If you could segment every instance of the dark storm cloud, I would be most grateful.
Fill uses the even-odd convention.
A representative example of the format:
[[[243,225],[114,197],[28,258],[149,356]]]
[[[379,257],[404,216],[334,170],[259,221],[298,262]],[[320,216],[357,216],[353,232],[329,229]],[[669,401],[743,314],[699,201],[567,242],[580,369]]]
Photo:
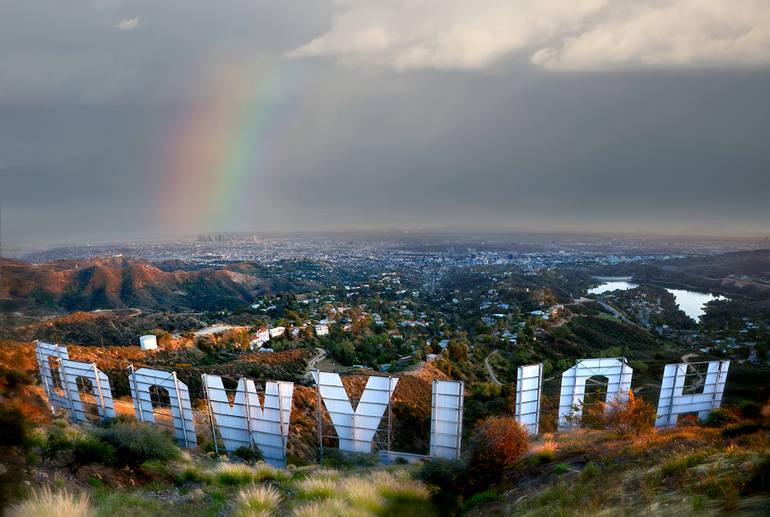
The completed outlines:
[[[538,2],[522,2],[517,15],[503,2],[488,2],[474,10],[461,2],[443,3],[443,16],[422,26],[418,15],[389,2],[358,2],[345,8],[325,2],[118,2],[57,2],[36,1],[3,3],[0,27],[0,163],[4,241],[37,242],[165,236],[207,230],[279,230],[476,225],[517,228],[736,233],[766,233],[770,223],[770,117],[767,24],[763,4],[746,0],[732,11],[716,2],[705,15],[703,2],[673,1],[669,10],[659,11],[661,3],[585,2],[559,2],[544,11]],[[157,192],[171,173],[164,148],[194,107],[220,101],[203,79],[223,62],[266,70],[290,70],[295,92],[274,123],[281,131],[268,129],[270,159],[255,164],[243,197],[254,201],[226,206],[226,227],[201,228],[190,222],[161,220]],[[470,35],[490,19],[499,20],[483,37],[464,47],[449,38],[433,41],[434,34]],[[670,28],[690,14],[686,38],[669,38]],[[428,0],[414,4],[429,13],[439,8]],[[625,37],[618,53],[603,44]],[[714,25],[714,15],[730,21],[727,30]],[[659,27],[659,41],[647,38],[649,26]]]

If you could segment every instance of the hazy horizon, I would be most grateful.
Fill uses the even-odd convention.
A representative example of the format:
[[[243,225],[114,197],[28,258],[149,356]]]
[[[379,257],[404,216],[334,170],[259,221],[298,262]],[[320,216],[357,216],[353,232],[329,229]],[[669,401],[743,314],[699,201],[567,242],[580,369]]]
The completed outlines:
[[[770,232],[770,101],[770,10],[761,0],[706,1],[486,2],[475,7],[463,2],[345,2],[289,0],[278,5],[241,0],[215,5],[200,1],[74,2],[35,1],[3,4],[0,20],[0,227],[4,246],[187,237],[212,232],[295,233],[299,232],[425,230],[453,227],[499,228],[525,232],[607,233],[706,236],[767,237]]]

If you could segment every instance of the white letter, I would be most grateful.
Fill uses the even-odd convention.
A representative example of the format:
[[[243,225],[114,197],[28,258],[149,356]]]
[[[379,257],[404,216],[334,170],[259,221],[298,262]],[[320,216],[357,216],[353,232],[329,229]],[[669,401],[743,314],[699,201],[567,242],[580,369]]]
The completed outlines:
[[[177,379],[175,372],[168,372],[145,368],[134,370],[133,366],[129,366],[129,381],[136,414],[138,420],[157,423],[170,429],[180,444],[186,447],[195,446],[197,443],[188,388],[185,384]],[[156,419],[155,408],[159,409],[160,423]],[[167,407],[170,413],[164,412]]]
[[[264,406],[260,403],[259,397],[253,381],[244,378],[240,378],[232,406],[220,376],[203,374],[203,383],[206,390],[210,410],[213,414],[226,451],[232,452],[240,447],[251,447],[252,442],[258,446],[266,462],[276,466],[285,466],[285,450],[288,437],[292,405],[293,382],[267,382],[265,387]]]
[[[708,369],[700,393],[683,395],[688,366],[686,363],[665,365],[656,417],[656,427],[667,427],[676,425],[679,414],[697,412],[700,419],[705,419],[712,410],[720,407],[730,361],[710,361],[708,365]]]
[[[517,372],[515,418],[527,431],[531,435],[537,435],[539,428],[539,421],[543,368],[542,363],[533,365],[519,366]]]
[[[586,382],[591,376],[604,376],[608,378],[607,393],[605,402],[609,403],[615,400],[625,400],[628,396],[633,370],[627,364],[625,358],[600,358],[596,359],[586,359],[577,361],[575,366],[566,371],[562,375],[559,410],[559,420],[558,425],[559,429],[575,427],[568,419],[572,415],[578,416],[582,415],[582,405],[585,392]]]
[[[355,412],[353,410],[348,396],[339,375],[335,373],[320,372],[316,370],[312,374],[317,385],[325,406],[339,438],[339,449],[351,452],[361,452],[370,453],[372,449],[372,441],[398,381],[398,378],[370,376]]]
[[[432,401],[430,447],[430,456],[448,459],[459,459],[461,446],[464,386],[463,381],[446,381],[434,380],[432,384]]]

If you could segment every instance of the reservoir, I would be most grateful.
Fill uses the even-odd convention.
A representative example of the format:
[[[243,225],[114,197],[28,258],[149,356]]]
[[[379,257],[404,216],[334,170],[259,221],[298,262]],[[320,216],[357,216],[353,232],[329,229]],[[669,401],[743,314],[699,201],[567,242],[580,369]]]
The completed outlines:
[[[681,289],[665,289],[673,295],[678,306],[686,315],[696,321],[699,321],[701,316],[705,315],[705,305],[712,300],[727,300],[727,298],[720,296],[716,296],[712,294]],[[601,278],[604,282],[598,286],[587,290],[588,294],[601,294],[617,290],[626,290],[638,287],[638,285],[631,282],[624,278],[623,279]]]

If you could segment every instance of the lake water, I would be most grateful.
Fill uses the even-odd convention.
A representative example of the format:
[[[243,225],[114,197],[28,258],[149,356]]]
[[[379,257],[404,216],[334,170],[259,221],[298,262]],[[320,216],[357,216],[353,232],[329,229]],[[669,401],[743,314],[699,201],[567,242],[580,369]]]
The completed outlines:
[[[610,280],[603,283],[596,287],[592,288],[588,290],[588,294],[594,294],[599,295],[604,293],[613,291],[618,290],[627,290],[632,289],[638,287],[638,284],[634,284],[625,280]]]
[[[680,289],[671,289],[667,288],[665,289],[673,295],[678,306],[686,315],[696,321],[699,321],[701,316],[705,315],[705,305],[712,300],[727,300],[722,296],[716,296],[712,294]],[[598,286],[588,290],[588,294],[601,294],[617,290],[626,290],[638,287],[638,284],[632,283],[625,279],[600,279],[605,281]]]

